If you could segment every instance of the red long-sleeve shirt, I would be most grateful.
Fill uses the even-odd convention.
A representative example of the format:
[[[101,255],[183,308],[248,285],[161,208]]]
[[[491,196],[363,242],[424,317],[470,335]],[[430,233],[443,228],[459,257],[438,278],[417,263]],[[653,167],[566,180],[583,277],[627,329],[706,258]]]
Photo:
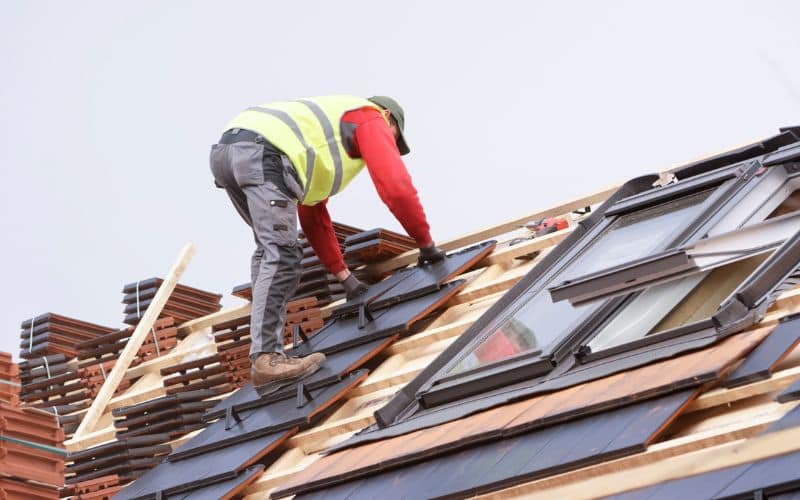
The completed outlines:
[[[347,112],[342,119],[356,126],[354,134],[356,151],[363,160],[380,197],[410,236],[414,239],[419,247],[424,247],[432,244],[429,225],[415,188],[400,155],[393,135],[386,121],[378,110],[368,107]],[[313,206],[298,205],[298,214],[301,226],[310,244],[321,261],[330,272],[336,273],[347,269],[335,235],[326,200]]]

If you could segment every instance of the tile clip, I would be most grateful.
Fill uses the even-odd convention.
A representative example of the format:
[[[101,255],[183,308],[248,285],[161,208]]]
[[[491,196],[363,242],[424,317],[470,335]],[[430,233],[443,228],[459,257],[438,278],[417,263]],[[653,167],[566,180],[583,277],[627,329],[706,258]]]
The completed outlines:
[[[299,383],[297,386],[297,402],[296,407],[301,408],[313,400],[313,396],[305,384]]]
[[[241,422],[242,420],[238,412],[233,405],[225,409],[225,431],[230,430],[233,426],[232,419],[237,423]]]
[[[363,303],[359,305],[358,314],[358,329],[364,329],[368,322],[375,320],[371,313],[367,304]]]
[[[301,338],[304,343],[309,342],[306,334],[302,330],[300,324],[292,325],[292,341],[294,346],[298,345]]]

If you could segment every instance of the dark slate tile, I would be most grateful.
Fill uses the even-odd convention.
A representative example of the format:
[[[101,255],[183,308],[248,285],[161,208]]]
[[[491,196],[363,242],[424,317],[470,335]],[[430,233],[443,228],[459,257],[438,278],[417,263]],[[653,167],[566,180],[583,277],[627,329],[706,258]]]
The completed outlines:
[[[263,472],[264,466],[259,464],[249,467],[234,478],[201,488],[193,490],[186,494],[180,497],[180,500],[208,500],[225,498],[230,496],[233,492],[246,486],[248,482],[254,479]]]
[[[202,432],[170,454],[168,458],[169,462],[175,462],[233,444],[294,427],[303,428],[309,424],[313,415],[330,405],[332,401],[342,396],[349,388],[358,383],[366,376],[366,371],[357,371],[337,382],[328,386],[310,391],[312,399],[298,407],[298,401],[296,397],[279,400],[252,410],[238,411],[239,422],[233,419],[230,424],[225,417],[211,424]]]
[[[360,485],[347,495],[352,499],[373,498],[376,492],[383,491],[386,498],[428,498],[472,495],[520,483],[539,477],[560,473],[579,467],[634,452],[645,444],[691,397],[692,391],[685,391],[556,425],[481,445],[477,444],[459,452],[435,457],[423,462],[392,470],[380,472],[334,488],[339,488],[360,481]],[[399,491],[387,485],[399,483]]]
[[[432,497],[442,495],[454,490],[479,484],[480,479],[487,471],[491,469],[511,451],[520,451],[512,445],[515,445],[512,439],[499,446],[493,448],[491,452],[483,453],[476,453],[470,448],[449,457],[447,462],[439,464],[435,467],[428,467],[433,474],[429,475],[438,479],[426,488]],[[539,444],[542,448],[548,441],[550,436],[542,436]],[[531,448],[528,453],[535,453],[536,449],[534,444],[529,444]]]
[[[442,261],[423,266],[418,266],[397,271],[390,277],[370,287],[366,294],[357,299],[343,304],[335,309],[332,314],[335,317],[356,313],[362,304],[366,304],[376,310],[418,296],[434,291],[447,281],[464,272],[481,260],[494,249],[496,242],[488,241],[460,251],[451,253]]]
[[[769,496],[769,500],[800,500],[800,489],[792,489],[794,490],[776,494],[772,494]]]
[[[340,351],[381,338],[385,338],[394,334],[407,332],[410,325],[440,305],[464,286],[465,280],[458,280],[442,286],[438,291],[379,310],[373,313],[373,320],[366,322],[363,328],[359,328],[359,320],[357,316],[353,317],[339,318],[327,324],[312,337],[292,351],[296,355],[304,356],[313,352],[322,352],[326,355]]]
[[[302,380],[303,385],[312,390],[329,385],[370,359],[386,340],[379,339],[374,341],[363,344],[329,355],[320,370],[309,377]],[[296,383],[275,393],[263,398],[258,395],[252,384],[247,384],[225,399],[221,401],[205,415],[206,419],[220,418],[228,407],[235,407],[240,410],[250,409],[262,406],[266,403],[287,398],[294,398],[296,393]]]
[[[630,406],[628,411],[635,412],[641,412],[639,416],[620,433],[609,446],[609,448],[624,449],[629,447],[642,449],[650,437],[669,422],[680,408],[690,401],[695,394],[695,390],[685,390],[643,403]]]
[[[168,496],[212,485],[216,483],[235,479],[240,471],[273,450],[294,433],[295,429],[272,434],[217,450],[210,454],[196,456],[176,462],[164,462],[146,473],[115,496],[115,499],[155,499],[156,493],[161,492]]]
[[[800,451],[756,462],[752,464],[730,484],[715,496],[722,497],[728,497],[745,495],[758,490],[773,491],[783,491],[800,487]]]
[[[606,498],[617,500],[672,500],[676,499],[687,500],[706,500],[713,497],[727,486],[739,476],[748,468],[749,464],[724,469],[683,479],[670,481],[650,487],[640,489]]]
[[[364,481],[354,481],[322,490],[302,495],[295,496],[294,499],[313,500],[340,500],[349,498],[350,494],[355,491],[363,485]]]
[[[800,379],[792,384],[778,395],[776,398],[777,402],[784,403],[800,399]]]
[[[800,342],[800,317],[794,316],[790,320],[781,322],[747,357],[721,384],[725,387],[730,388],[740,386],[760,380],[768,379],[771,375],[773,367]]]

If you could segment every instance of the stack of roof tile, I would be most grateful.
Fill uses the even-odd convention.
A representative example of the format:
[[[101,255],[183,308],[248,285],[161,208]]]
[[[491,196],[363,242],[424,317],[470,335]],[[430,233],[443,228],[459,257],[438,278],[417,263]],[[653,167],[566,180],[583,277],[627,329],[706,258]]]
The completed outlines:
[[[110,373],[114,366],[115,360],[106,361],[100,362],[79,368],[78,371],[82,384],[89,392],[89,398],[94,399]],[[117,389],[115,395],[125,391],[131,386],[131,379],[123,379],[119,384]]]
[[[20,383],[19,372],[19,366],[13,362],[10,353],[0,352],[0,402],[8,403],[16,406],[19,402]]]
[[[290,301],[287,305],[286,316],[286,322],[284,328],[284,344],[291,344],[296,341],[295,334],[309,336],[321,328],[324,324],[322,313],[319,302],[314,296]],[[215,338],[219,352],[237,348],[243,345],[249,346],[250,341],[249,330],[249,316],[214,326]]]
[[[0,403],[0,479],[0,498],[51,499],[59,498],[59,488],[63,483],[64,465],[63,434],[54,415],[36,409],[16,407],[5,403]]]
[[[383,261],[417,247],[416,242],[407,236],[381,228],[377,228],[348,236],[344,241],[345,247],[343,252],[344,258],[364,263],[369,263]]]
[[[165,455],[171,452],[171,447],[167,443],[170,439],[169,434],[151,434],[143,436],[120,438],[112,442],[69,454],[66,459],[68,463],[65,471],[67,484],[77,486],[84,482],[116,475],[117,484],[123,484],[132,481],[160,463]]]
[[[87,407],[89,402],[90,392],[83,384],[77,368],[63,353],[24,361],[20,364],[22,385],[19,398],[27,405],[42,409],[55,408],[51,411],[60,415]]]
[[[45,410],[56,415],[67,436],[73,434],[80,423],[81,415],[70,414],[88,407],[113,367],[114,361],[103,362],[80,368],[59,358],[63,354],[26,361],[28,365],[39,364],[31,370],[22,388],[21,399],[26,405]],[[120,394],[129,388],[132,381],[124,378],[114,394]]]
[[[231,390],[244,384],[249,378],[249,340],[248,342],[212,355],[163,368],[160,372],[163,378],[163,384],[166,389],[167,394],[175,394],[198,390],[215,388],[222,391]]]
[[[115,417],[114,425],[117,430],[116,436],[120,439],[125,439],[129,437],[157,434],[162,435],[167,434],[170,440],[178,438],[192,431],[204,427],[201,417],[206,410],[214,406],[218,401],[208,398],[214,398],[224,393],[222,389],[200,389],[169,395],[145,402],[113,410],[111,414]]]
[[[321,307],[344,297],[344,289],[336,278],[326,270],[303,234],[299,236],[298,243],[303,251],[301,278],[292,300],[315,297]],[[342,251],[344,251],[345,240],[350,236],[361,233],[361,230],[344,224],[334,222],[333,226],[336,237]],[[251,284],[247,283],[234,287],[232,294],[248,300],[252,300]],[[369,276],[364,273],[355,272],[359,279],[368,280]],[[353,260],[351,267],[361,263]]]
[[[178,284],[170,295],[158,318],[173,317],[179,324],[184,322],[221,310],[221,294],[217,294],[184,285]],[[123,322],[129,325],[137,325],[163,281],[161,278],[150,278],[125,285],[122,291],[124,295],[123,300],[125,317]]]
[[[249,348],[251,342],[250,337],[250,316],[247,316],[215,325],[212,329],[218,353],[224,353],[228,351],[236,351],[243,347]]]
[[[120,482],[119,476],[115,475],[108,475],[89,480],[78,482],[74,484],[65,486],[61,491],[62,498],[69,497],[75,500],[104,500],[112,498],[115,494],[121,490],[124,483]]]
[[[117,359],[126,345],[129,338],[133,333],[134,327],[128,327],[78,344],[78,359],[82,361],[80,366],[85,367],[102,362],[106,362]],[[164,354],[177,345],[178,339],[178,332],[173,317],[166,317],[157,320],[154,324],[149,336],[148,334],[131,365],[135,366],[140,363]]]
[[[70,357],[76,356],[78,352],[77,344],[83,341],[89,340],[113,331],[114,329],[52,313],[46,313],[22,322],[21,327],[20,357],[27,359],[60,353]]]

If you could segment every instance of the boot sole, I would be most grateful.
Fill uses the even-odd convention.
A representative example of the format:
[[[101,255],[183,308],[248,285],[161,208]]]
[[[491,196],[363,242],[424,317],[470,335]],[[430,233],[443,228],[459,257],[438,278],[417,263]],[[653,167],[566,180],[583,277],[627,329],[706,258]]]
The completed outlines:
[[[282,379],[256,386],[254,385],[256,392],[262,397],[267,396],[276,392],[280,389],[298,382],[304,378],[310,376],[321,368],[321,365],[313,365],[304,372],[302,372],[296,376],[290,378]]]

